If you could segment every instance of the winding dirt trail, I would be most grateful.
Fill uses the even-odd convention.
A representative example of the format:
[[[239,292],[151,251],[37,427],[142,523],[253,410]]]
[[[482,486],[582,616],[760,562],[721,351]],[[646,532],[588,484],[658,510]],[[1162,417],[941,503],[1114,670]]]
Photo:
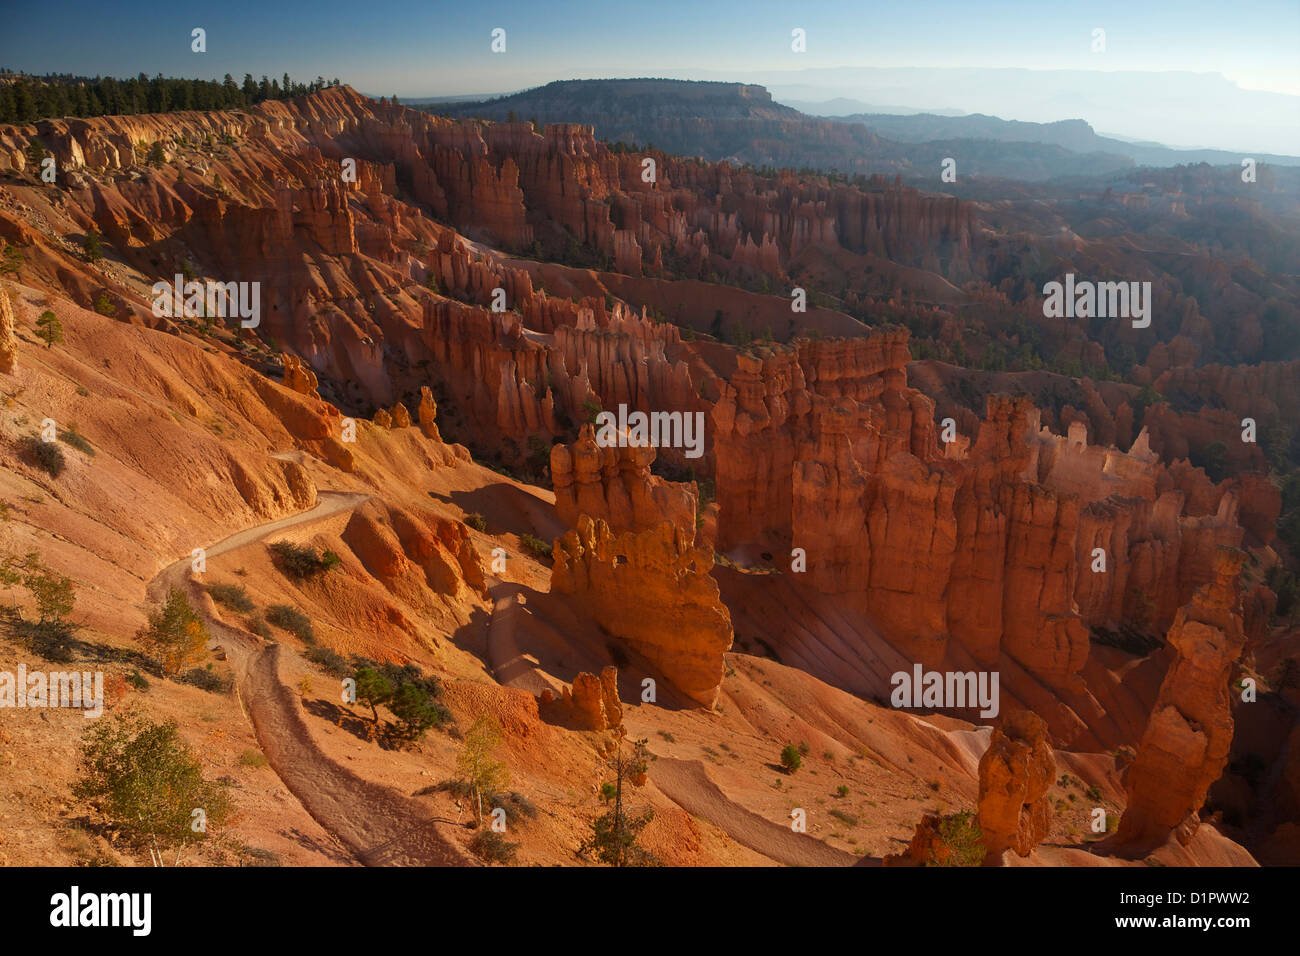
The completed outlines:
[[[487,640],[487,651],[488,663],[494,677],[501,685],[514,686],[511,682],[519,676],[516,672],[528,669],[528,664],[522,660],[523,656],[515,640],[518,617],[522,611],[516,585],[499,581],[496,577],[488,576],[487,583],[493,607],[488,623]]]
[[[314,740],[297,697],[279,676],[282,659],[288,653],[282,645],[264,642],[209,615],[207,626],[230,660],[242,704],[269,764],[310,815],[365,865],[450,866],[478,864],[441,830],[454,825],[434,819],[424,806],[398,792],[360,777],[325,754]],[[724,794],[699,762],[659,757],[650,773],[658,789],[685,810],[714,824],[738,842],[778,862],[793,866],[852,866],[860,859],[745,809]],[[205,548],[208,559],[260,542],[288,528],[311,523],[354,508],[370,499],[369,494],[319,491],[317,505],[310,510],[240,531]],[[525,674],[511,673],[525,664],[514,637],[522,609],[513,589],[495,581],[491,665],[503,683],[516,683]],[[170,587],[179,587],[199,599],[202,585],[190,575],[191,558],[183,558],[164,569],[149,583],[148,592],[152,600],[162,600]],[[207,608],[207,601],[197,600],[197,607]]]
[[[701,761],[659,757],[650,766],[650,778],[663,793],[689,813],[717,826],[742,845],[781,863],[792,866],[841,867],[859,865],[859,857],[834,848],[810,836],[793,832],[790,828],[766,819],[744,808],[729,798],[708,775]]]
[[[302,714],[300,700],[280,678],[280,662],[286,652],[281,644],[265,643],[208,615],[209,630],[226,653],[235,674],[239,697],[269,764],[310,815],[365,865],[469,866],[478,864],[439,829],[451,825],[434,819],[423,805],[389,788],[367,781],[330,758],[318,747]],[[305,512],[246,529],[205,548],[208,559],[253,544],[288,528],[316,521],[356,507],[370,498],[368,494],[319,491],[317,506]],[[150,598],[161,600],[170,586],[186,590],[195,598],[201,585],[190,576],[191,559],[185,558],[165,568],[149,583]],[[207,602],[200,600],[195,605],[203,609]]]

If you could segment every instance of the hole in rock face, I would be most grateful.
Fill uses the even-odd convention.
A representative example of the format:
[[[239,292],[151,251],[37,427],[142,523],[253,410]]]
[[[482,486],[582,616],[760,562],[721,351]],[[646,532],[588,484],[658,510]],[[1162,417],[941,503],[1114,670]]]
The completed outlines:
[[[763,560],[770,562],[773,560],[773,554],[766,552],[764,552],[760,555]]]
[[[620,566],[626,564],[627,560],[626,556],[622,555],[615,555],[615,565]]]

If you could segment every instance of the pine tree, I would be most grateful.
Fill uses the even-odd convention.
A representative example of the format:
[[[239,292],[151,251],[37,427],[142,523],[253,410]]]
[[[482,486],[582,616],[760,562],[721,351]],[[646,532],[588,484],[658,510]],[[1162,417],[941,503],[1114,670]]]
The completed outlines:
[[[37,140],[33,139],[29,145],[27,150],[26,157],[34,175],[39,175],[41,164],[46,155],[46,151],[42,143]]]
[[[10,124],[17,122],[16,106],[11,84],[0,84],[0,123]]]
[[[36,103],[29,86],[25,80],[19,79],[14,85],[15,115],[18,123],[28,123],[38,118]]]
[[[426,690],[414,683],[404,682],[397,689],[388,703],[389,708],[399,721],[394,731],[395,736],[407,740],[417,740],[422,737],[427,729],[437,724],[442,718],[444,711],[432,698]]]
[[[395,691],[393,684],[385,675],[372,668],[361,668],[355,674],[357,699],[371,707],[373,721],[377,727],[380,718],[377,711],[378,705],[386,703],[392,699]]]
[[[63,327],[54,312],[46,309],[37,320],[37,336],[46,343],[47,350],[54,345],[64,341]]]
[[[91,226],[88,230],[83,242],[83,248],[86,256],[89,261],[94,262],[103,258],[101,247],[101,238],[95,227]]]
[[[592,822],[592,835],[580,846],[580,852],[593,854],[599,861],[616,867],[657,865],[660,861],[651,852],[637,845],[636,840],[655,815],[652,808],[647,808],[637,815],[629,815],[625,805],[625,783],[643,781],[648,765],[648,740],[642,739],[634,743],[630,754],[625,757],[621,739],[615,755],[607,763],[615,773],[615,782],[603,785],[602,797],[612,804],[610,809]]]
[[[26,259],[23,254],[13,243],[7,243],[0,254],[0,274],[12,274],[17,278]]]

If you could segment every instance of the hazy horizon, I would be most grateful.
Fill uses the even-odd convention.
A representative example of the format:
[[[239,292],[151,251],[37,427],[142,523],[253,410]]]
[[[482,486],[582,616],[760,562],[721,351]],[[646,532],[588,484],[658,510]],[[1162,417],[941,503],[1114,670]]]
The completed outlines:
[[[361,9],[338,1],[269,5],[238,2],[194,12],[151,0],[131,6],[130,16],[110,4],[54,1],[9,12],[9,29],[0,42],[0,66],[27,72],[120,75],[143,73],[220,79],[225,74],[339,78],[359,90],[406,99],[495,95],[565,79],[648,77],[728,80],[766,85],[778,101],[846,98],[912,110],[949,109],[1035,122],[1082,118],[1100,132],[1180,146],[1300,154],[1300,4],[1271,0],[1251,6],[1249,17],[1207,2],[1142,6],[1110,1],[1079,8],[1009,0],[973,5],[947,1],[880,11],[842,0],[797,10],[772,2],[753,3],[742,19],[725,9],[672,0],[642,10],[579,2],[560,2],[543,7],[490,1],[472,6],[377,0]],[[207,52],[192,53],[189,34],[195,26],[206,30]],[[1031,82],[1007,84],[1007,70],[1033,71]],[[492,30],[505,30],[506,52],[491,52]],[[792,51],[792,30],[805,31],[806,51]],[[1104,30],[1104,50],[1094,50],[1097,29]]]

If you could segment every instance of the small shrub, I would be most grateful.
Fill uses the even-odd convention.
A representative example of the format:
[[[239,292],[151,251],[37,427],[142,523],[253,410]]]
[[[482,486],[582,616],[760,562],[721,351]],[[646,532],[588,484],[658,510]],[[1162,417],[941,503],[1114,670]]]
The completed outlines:
[[[464,523],[475,530],[485,534],[487,530],[487,522],[483,515],[479,513],[471,513],[465,517]]]
[[[137,638],[155,658],[166,673],[173,674],[180,672],[186,664],[201,654],[209,637],[201,617],[192,606],[183,592],[172,587],[162,608],[149,614],[149,626],[137,631]]]
[[[793,745],[788,745],[781,751],[780,758],[780,763],[787,773],[793,774],[802,766],[802,758],[798,748]]]
[[[836,793],[839,798],[844,798],[848,796],[850,791],[848,785],[838,785]]]
[[[530,533],[525,533],[522,537],[522,544],[536,556],[549,560],[553,557],[553,545]]]
[[[320,667],[328,674],[341,678],[352,675],[352,669],[346,660],[336,652],[328,648],[315,646],[308,649],[304,655],[308,661]]]
[[[459,800],[470,799],[474,797],[473,787],[468,781],[456,778],[450,778],[430,788],[429,791],[445,791]]]
[[[278,541],[270,545],[271,552],[284,573],[300,580],[310,578],[333,569],[341,563],[341,557],[333,551],[327,550],[320,554],[315,547],[299,545],[288,541]]]
[[[859,821],[857,817],[849,813],[836,808],[829,811],[830,815],[850,826],[856,826]]]
[[[265,619],[260,615],[254,615],[246,620],[246,627],[252,633],[266,640],[274,640],[272,632]]]
[[[216,602],[235,611],[247,613],[254,610],[255,606],[252,600],[248,597],[245,586],[233,584],[212,584],[207,587],[207,591]]]
[[[440,727],[453,721],[451,713],[440,701],[443,689],[436,677],[424,675],[418,666],[411,664],[400,666],[390,663],[379,664],[358,656],[355,660],[356,701],[370,706],[376,729],[380,723],[378,705],[385,704],[397,719],[396,723],[385,723],[383,730],[385,736],[398,741],[418,740],[430,727]]]
[[[516,791],[511,791],[508,793],[498,794],[492,802],[495,805],[507,809],[507,819],[517,819],[521,817],[532,818],[536,817],[539,808],[526,796]]]
[[[138,691],[147,692],[150,686],[146,677],[137,670],[133,670],[124,678],[130,686]]]
[[[49,661],[59,663],[67,663],[73,661],[72,643],[76,625],[59,620],[31,621],[12,619],[9,624],[9,630],[26,649]]]
[[[62,450],[55,442],[46,442],[34,436],[28,436],[21,442],[21,451],[31,464],[41,468],[53,478],[57,478],[66,469],[66,460]]]
[[[221,825],[229,815],[230,801],[222,787],[203,779],[201,762],[184,742],[174,721],[156,724],[138,711],[130,710],[96,722],[85,735],[80,754],[80,778],[73,788],[74,796],[95,801],[122,835],[148,848],[152,859],[161,864],[162,850],[176,848],[178,861],[183,848],[206,838],[210,829]],[[193,808],[203,808],[208,826],[203,832],[191,827]]]
[[[75,448],[89,456],[94,456],[96,451],[89,441],[82,435],[77,430],[75,425],[68,425],[62,432],[59,437],[61,441]]]
[[[222,694],[228,693],[232,686],[232,681],[221,676],[210,669],[204,668],[192,668],[181,675],[179,681],[208,692]]]
[[[240,865],[247,867],[279,867],[284,866],[281,857],[273,851],[257,847],[245,846],[244,851],[245,858]]]
[[[112,318],[116,316],[117,312],[117,308],[107,293],[103,291],[96,299],[94,305],[94,311],[104,316]]]
[[[1085,795],[1090,801],[1099,802],[1103,799],[1103,794],[1099,786],[1094,785],[1085,790]]]
[[[926,865],[939,866],[977,866],[981,864],[986,852],[981,831],[975,814],[970,811],[963,811],[941,817],[938,832],[942,852],[933,854]]]
[[[470,849],[484,861],[505,864],[512,864],[515,860],[516,850],[520,844],[508,842],[501,833],[488,829],[480,829],[474,835],[470,842]]]
[[[315,643],[315,637],[310,617],[304,613],[288,605],[278,604],[266,608],[266,619],[269,623],[293,634],[306,643]]]
[[[241,754],[239,758],[239,762],[241,766],[256,768],[264,767],[268,765],[268,761],[264,754],[260,751],[255,749],[246,749]]]

